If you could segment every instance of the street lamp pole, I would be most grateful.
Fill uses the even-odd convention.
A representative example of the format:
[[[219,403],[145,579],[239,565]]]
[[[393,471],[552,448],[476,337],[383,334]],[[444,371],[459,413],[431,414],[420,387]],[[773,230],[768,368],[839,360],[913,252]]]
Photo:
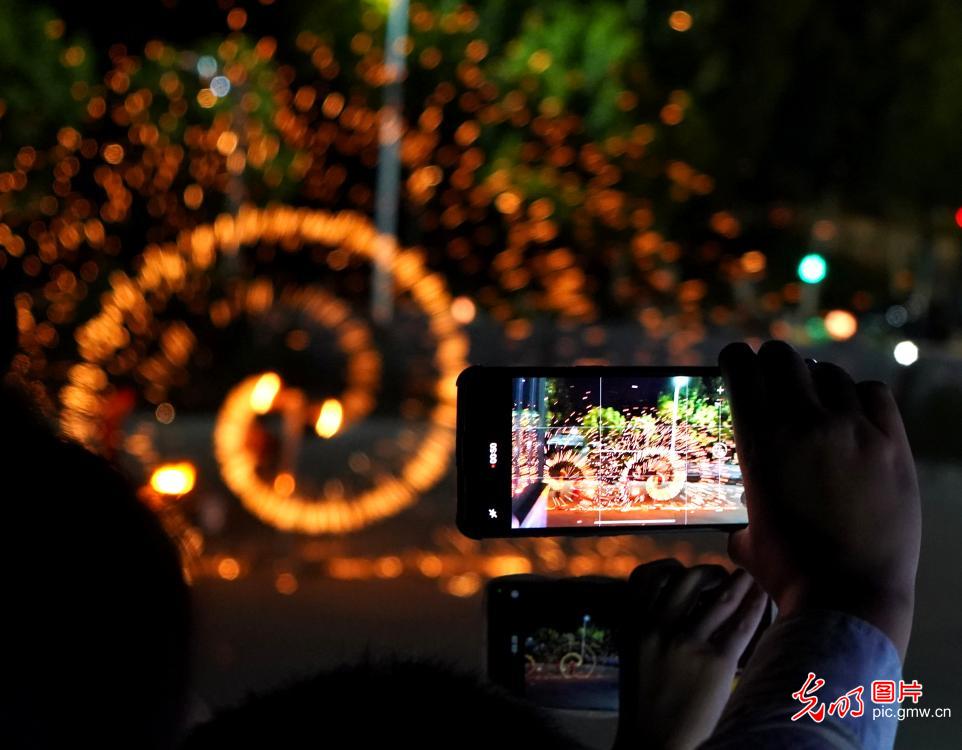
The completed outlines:
[[[690,379],[686,376],[677,376],[673,378],[674,391],[673,404],[673,414],[671,430],[670,451],[673,455],[675,451],[676,435],[676,427],[679,409],[679,397],[681,388],[689,383]]]
[[[389,323],[393,316],[394,289],[392,268],[396,251],[400,180],[400,145],[403,123],[403,84],[406,74],[406,38],[408,26],[408,0],[392,0],[388,17],[385,42],[385,67],[388,73],[388,81],[384,87],[384,99],[380,114],[379,137],[379,152],[375,200],[375,225],[379,236],[374,259],[371,306],[372,319],[380,323]]]

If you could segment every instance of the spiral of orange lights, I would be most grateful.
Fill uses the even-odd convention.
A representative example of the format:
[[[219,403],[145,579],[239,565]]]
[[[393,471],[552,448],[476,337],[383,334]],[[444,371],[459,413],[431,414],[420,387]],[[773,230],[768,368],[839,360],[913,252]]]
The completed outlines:
[[[394,245],[394,239],[377,233],[371,222],[360,214],[278,206],[262,208],[244,206],[235,214],[221,214],[214,222],[183,231],[175,242],[149,248],[136,275],[113,274],[109,291],[101,297],[101,311],[79,329],[76,336],[82,361],[71,368],[61,396],[61,425],[64,433],[89,445],[96,443],[104,400],[110,384],[105,364],[140,331],[148,328],[155,312],[173,295],[184,289],[192,275],[205,272],[220,254],[235,254],[240,246],[260,242],[327,245],[368,260]],[[419,494],[432,486],[445,473],[453,452],[456,409],[456,377],[465,366],[469,342],[450,312],[451,298],[442,277],[428,271],[418,251],[399,248],[390,253],[396,294],[408,294],[428,320],[428,329],[435,340],[434,363],[437,375],[432,389],[435,403],[429,415],[430,429],[397,474],[384,476],[376,485],[355,497],[319,498],[279,494],[257,477],[253,457],[241,446],[246,425],[252,417],[249,392],[255,383],[245,381],[224,401],[214,433],[214,450],[227,486],[257,518],[280,529],[313,534],[350,532],[392,515],[415,502]],[[186,327],[168,341],[163,353],[168,361],[186,360],[194,341]]]
[[[684,488],[687,477],[686,462],[675,452],[659,447],[653,447],[642,450],[626,464],[623,474],[623,485],[631,492],[637,489],[642,482],[633,477],[633,471],[637,465],[644,465],[653,459],[665,461],[670,468],[670,472],[660,472],[655,475],[649,475],[644,478],[643,485],[645,491],[649,497],[656,501],[665,501],[670,500],[678,496]]]

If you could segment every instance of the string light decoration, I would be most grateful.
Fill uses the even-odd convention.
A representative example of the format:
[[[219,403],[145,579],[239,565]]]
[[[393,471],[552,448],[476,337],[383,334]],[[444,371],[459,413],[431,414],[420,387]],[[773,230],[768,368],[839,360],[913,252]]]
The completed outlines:
[[[375,394],[380,384],[382,368],[381,357],[375,347],[369,325],[354,315],[349,305],[321,288],[311,287],[285,288],[272,308],[279,306],[301,314],[312,324],[333,334],[337,347],[345,358],[345,388],[342,392],[325,400],[319,410],[318,420],[325,416],[327,430],[333,428],[331,435],[366,416],[376,404]],[[288,348],[305,349],[309,342],[308,334],[298,328],[287,335]],[[336,426],[333,418],[336,411]]]
[[[603,575],[626,578],[637,565],[671,556],[687,565],[712,564],[732,569],[731,560],[721,554],[696,551],[689,542],[662,543],[648,537],[631,536],[572,539],[546,537],[532,539],[475,541],[466,539],[454,528],[442,526],[434,530],[432,545],[397,552],[365,556],[340,554],[317,542],[307,541],[299,545],[292,556],[280,563],[273,561],[272,569],[300,581],[336,580],[350,581],[416,578],[434,581],[442,592],[460,599],[480,594],[486,580],[500,576],[523,573],[563,576]],[[195,576],[231,582],[251,575],[262,567],[262,560],[247,554],[203,554],[195,569]],[[280,594],[289,593],[274,585]]]
[[[257,517],[282,529],[313,533],[352,531],[404,509],[443,475],[454,449],[456,377],[466,365],[467,341],[450,312],[451,298],[441,277],[427,271],[419,254],[412,250],[396,250],[392,269],[397,295],[409,295],[427,319],[428,329],[435,339],[434,360],[437,378],[431,390],[435,404],[429,416],[430,429],[397,476],[384,476],[377,486],[357,497],[327,501],[280,493],[259,478],[244,443],[247,426],[258,411],[255,390],[265,387],[261,378],[248,379],[225,399],[214,431],[214,449],[227,485]],[[102,297],[102,309],[77,331],[77,342],[82,361],[70,368],[69,383],[62,393],[62,429],[69,435],[87,443],[98,435],[109,378],[103,366],[130,338],[132,330],[149,327],[166,301],[183,289],[191,277],[210,268],[219,253],[235,254],[239,247],[266,240],[275,243],[293,242],[334,247],[367,260],[393,239],[378,235],[368,220],[354,213],[275,207],[264,209],[245,206],[236,215],[224,214],[211,223],[182,232],[176,241],[145,251],[140,271],[132,278],[118,273],[110,279],[111,290]],[[172,322],[159,337],[164,358],[160,368],[182,367],[189,358],[195,340],[189,329]],[[371,405],[366,390],[348,391],[343,395],[344,414],[355,416]],[[276,375],[268,384],[267,409],[281,385]],[[324,302],[309,296],[299,299],[309,309]]]
[[[184,386],[199,345],[197,331],[184,321],[163,321],[158,314],[174,301],[196,310],[214,273],[218,249],[234,256],[252,222],[264,223],[263,241],[278,244],[306,241],[280,226],[293,214],[273,210],[259,214],[244,209],[202,218],[239,193],[265,197],[301,184],[308,199],[340,207],[326,218],[314,213],[306,225],[343,223],[342,236],[373,238],[361,218],[339,208],[368,209],[370,194],[363,181],[376,151],[376,110],[344,98],[320,54],[312,56],[312,66],[326,90],[293,86],[293,71],[272,63],[276,45],[269,37],[254,42],[234,33],[212,53],[200,56],[151,41],[141,59],[112,48],[113,67],[102,86],[78,91],[90,118],[83,128],[64,127],[50,150],[22,149],[13,179],[0,179],[4,214],[0,230],[3,264],[13,259],[27,277],[50,277],[41,293],[18,298],[21,339],[31,375],[59,388],[63,432],[96,450],[113,453],[122,428],[118,421],[136,398],[113,386],[120,380],[134,381],[133,389],[151,404],[165,404],[170,388]],[[467,347],[453,332],[442,282],[410,253],[402,253],[396,264],[400,291],[431,310],[431,330],[441,346],[435,360],[452,364],[442,377],[450,381],[430,416],[453,424],[453,377],[461,367],[456,352]],[[412,463],[397,479],[392,502],[402,507],[444,470],[453,452],[453,439],[438,429],[426,437],[437,456]],[[346,393],[320,407],[316,431],[330,434],[363,417],[373,403],[371,385],[349,372]],[[138,211],[152,217],[140,255],[122,252],[131,243],[129,223]],[[78,311],[99,287],[100,312],[78,326]],[[212,301],[209,312],[215,324],[231,311],[225,301]],[[317,99],[313,133],[304,130],[305,113]],[[336,272],[343,267],[340,249],[327,255],[327,264]],[[336,525],[354,527],[360,522],[349,513]],[[356,254],[370,259],[372,247]],[[259,294],[254,278],[249,297]],[[102,189],[105,200],[92,199]]]
[[[443,593],[460,598],[470,597],[479,593],[485,581],[498,576],[520,573],[579,576],[592,575],[627,576],[637,565],[669,556],[688,564],[715,564],[730,568],[732,562],[723,555],[695,551],[690,543],[682,541],[666,546],[650,537],[631,536],[571,539],[565,538],[500,539],[479,541],[468,539],[453,527],[441,525],[432,531],[430,546],[376,555],[350,555],[334,549],[321,540],[306,540],[297,544],[283,560],[268,559],[249,548],[228,551],[206,549],[204,534],[187,520],[180,502],[167,502],[165,498],[145,487],[144,499],[156,512],[181,551],[185,575],[192,582],[203,578],[234,582],[268,567],[298,581],[335,580],[378,580],[416,577],[435,581]],[[158,460],[148,432],[134,434],[128,438],[130,451],[144,463],[145,469]],[[293,593],[275,586],[281,594]]]

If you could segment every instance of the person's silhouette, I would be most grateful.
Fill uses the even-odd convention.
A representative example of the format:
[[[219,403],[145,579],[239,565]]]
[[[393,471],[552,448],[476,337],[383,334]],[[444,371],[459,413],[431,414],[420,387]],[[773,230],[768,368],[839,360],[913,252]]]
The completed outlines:
[[[178,554],[156,518],[121,475],[101,459],[78,446],[59,439],[14,386],[0,387],[0,496],[5,534],[0,547],[0,585],[4,598],[4,636],[0,696],[0,747],[60,748],[81,746],[167,749],[175,744],[183,719],[188,669],[189,600]],[[0,303],[0,361],[6,370],[15,351],[16,325],[12,302],[7,294]]]

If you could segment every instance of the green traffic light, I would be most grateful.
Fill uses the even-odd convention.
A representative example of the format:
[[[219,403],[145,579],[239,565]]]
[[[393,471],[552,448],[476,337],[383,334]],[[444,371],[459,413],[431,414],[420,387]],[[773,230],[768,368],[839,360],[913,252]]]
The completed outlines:
[[[817,284],[824,280],[827,274],[827,263],[825,259],[822,255],[815,253],[811,253],[803,257],[799,263],[797,270],[798,276],[803,282],[810,284]]]

